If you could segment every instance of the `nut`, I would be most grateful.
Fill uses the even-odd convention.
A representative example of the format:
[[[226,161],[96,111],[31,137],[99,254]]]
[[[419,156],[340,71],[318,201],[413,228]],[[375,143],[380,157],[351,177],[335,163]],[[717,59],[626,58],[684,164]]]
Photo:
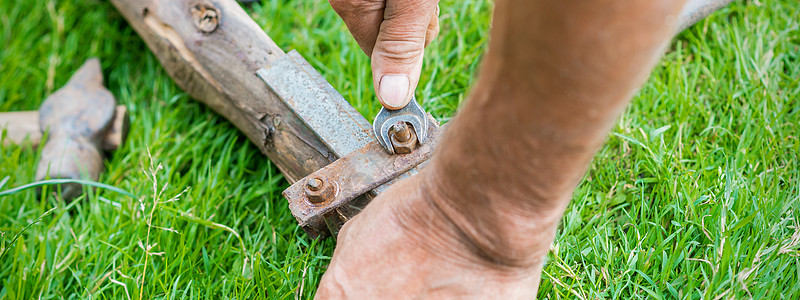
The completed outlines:
[[[331,200],[335,196],[337,188],[335,183],[331,182],[323,177],[320,176],[307,179],[305,192],[308,200],[313,203],[320,203],[325,202]]]
[[[413,129],[404,122],[399,122],[392,126],[392,130],[390,133],[391,142],[393,147],[396,154],[406,154],[410,153],[417,148],[417,137]]]

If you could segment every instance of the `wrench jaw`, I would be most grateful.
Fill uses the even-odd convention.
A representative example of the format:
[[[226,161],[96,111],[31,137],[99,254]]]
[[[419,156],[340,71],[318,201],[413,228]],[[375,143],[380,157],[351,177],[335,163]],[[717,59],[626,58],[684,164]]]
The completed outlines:
[[[411,100],[404,108],[397,110],[388,110],[385,108],[381,108],[373,123],[373,130],[378,141],[388,153],[392,154],[396,153],[391,141],[390,133],[392,126],[398,122],[404,122],[411,125],[412,129],[416,135],[418,141],[420,145],[424,144],[427,140],[428,128],[428,120],[426,112],[422,108],[413,96]]]

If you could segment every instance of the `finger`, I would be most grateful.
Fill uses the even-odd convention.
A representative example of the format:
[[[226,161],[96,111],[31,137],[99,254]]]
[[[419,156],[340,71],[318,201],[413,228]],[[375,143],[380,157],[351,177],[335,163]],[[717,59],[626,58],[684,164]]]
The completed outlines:
[[[375,45],[372,52],[372,61],[373,81],[380,103],[388,109],[399,109],[405,106],[410,100],[419,80],[426,38],[431,19],[435,11],[436,1],[420,0],[388,0],[384,12],[384,19],[381,24]]]
[[[356,41],[364,52],[370,57],[378,35],[381,23],[384,17],[385,0],[328,0],[331,6],[343,20]]]
[[[431,20],[426,33],[425,43],[425,47],[426,47],[438,36],[439,30],[439,21],[438,17],[440,12],[439,7],[440,6],[436,5],[436,9],[434,14],[432,15]]]

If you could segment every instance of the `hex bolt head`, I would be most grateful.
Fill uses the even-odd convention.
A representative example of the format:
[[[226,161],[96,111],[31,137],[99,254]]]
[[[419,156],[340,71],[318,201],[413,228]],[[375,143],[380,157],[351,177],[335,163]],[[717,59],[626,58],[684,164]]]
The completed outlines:
[[[322,188],[323,184],[322,180],[319,178],[312,178],[308,180],[307,184],[307,188],[312,191],[318,191]]]
[[[331,200],[335,196],[337,187],[336,185],[325,178],[321,177],[313,177],[308,179],[307,179],[305,192],[308,200],[313,203],[320,203],[325,202]]]

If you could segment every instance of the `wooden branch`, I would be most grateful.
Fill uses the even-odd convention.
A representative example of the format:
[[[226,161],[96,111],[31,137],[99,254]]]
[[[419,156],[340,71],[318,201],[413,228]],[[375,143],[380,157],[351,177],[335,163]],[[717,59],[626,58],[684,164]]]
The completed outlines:
[[[145,42],[177,84],[193,98],[207,105],[230,121],[239,129],[266,155],[274,162],[290,182],[294,182],[337,159],[314,134],[256,75],[256,70],[266,66],[285,54],[244,11],[234,0],[199,1],[195,0],[111,0],[113,4]]]

